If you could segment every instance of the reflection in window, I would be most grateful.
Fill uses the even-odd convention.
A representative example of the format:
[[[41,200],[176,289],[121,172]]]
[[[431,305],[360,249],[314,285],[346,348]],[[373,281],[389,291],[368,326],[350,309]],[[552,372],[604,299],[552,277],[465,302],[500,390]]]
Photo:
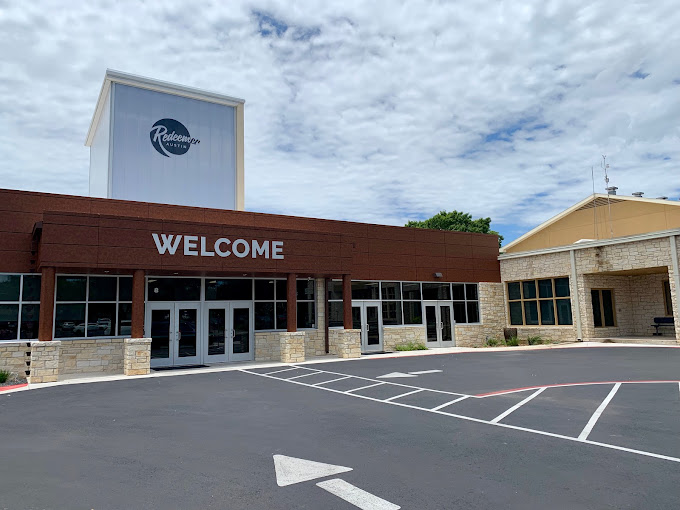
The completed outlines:
[[[11,340],[24,339],[28,340],[37,339],[38,335],[40,289],[41,281],[41,275],[0,274],[0,340]]]

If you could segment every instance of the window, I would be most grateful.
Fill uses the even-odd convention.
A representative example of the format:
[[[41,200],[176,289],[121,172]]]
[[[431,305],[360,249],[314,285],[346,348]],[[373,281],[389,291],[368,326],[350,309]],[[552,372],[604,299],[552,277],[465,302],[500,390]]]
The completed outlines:
[[[38,335],[40,291],[41,275],[0,274],[0,340],[37,339]]]
[[[201,297],[201,278],[148,278],[147,283],[147,297],[148,301],[200,301]],[[217,282],[212,280],[211,292],[217,293]],[[208,287],[208,282],[206,282],[206,290]],[[218,299],[214,297],[211,299]]]
[[[545,326],[562,325],[572,325],[572,320],[569,277],[560,277],[507,283],[508,305],[509,316],[511,325],[541,325]]]
[[[591,297],[593,310],[594,324],[595,328],[602,327],[616,327],[616,322],[614,302],[614,291],[611,289],[591,289]]]
[[[329,327],[344,327],[343,302],[342,281],[333,280],[328,282],[327,289],[327,293],[329,313],[329,321],[328,323]]]
[[[296,284],[297,286],[297,328],[300,329],[316,328],[315,301],[315,291],[316,283],[314,279],[306,279],[304,280],[297,280]]]
[[[670,288],[670,284],[668,280],[664,280],[663,283],[664,305],[665,309],[665,315],[670,317],[674,316],[673,310],[671,293]]]
[[[478,284],[471,284],[453,283],[451,285],[453,304],[454,319],[456,323],[478,323],[480,319],[479,316],[478,290]]]
[[[54,334],[55,338],[107,337],[130,335],[132,305],[131,301],[132,277],[120,276],[78,276],[62,275],[57,277]],[[166,295],[171,289],[169,285],[163,285],[157,294]],[[149,279],[150,294],[154,280]]]
[[[255,330],[264,330],[287,329],[287,280],[265,279],[254,279],[254,298]]]

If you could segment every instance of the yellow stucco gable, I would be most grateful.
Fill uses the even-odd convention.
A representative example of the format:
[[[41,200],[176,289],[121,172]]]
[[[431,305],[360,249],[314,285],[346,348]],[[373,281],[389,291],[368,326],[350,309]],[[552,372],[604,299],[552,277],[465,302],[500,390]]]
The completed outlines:
[[[506,253],[512,253],[536,250],[572,244],[583,239],[593,240],[627,236],[680,228],[680,202],[657,199],[649,199],[616,195],[595,194],[590,196],[530,231],[501,249]]]

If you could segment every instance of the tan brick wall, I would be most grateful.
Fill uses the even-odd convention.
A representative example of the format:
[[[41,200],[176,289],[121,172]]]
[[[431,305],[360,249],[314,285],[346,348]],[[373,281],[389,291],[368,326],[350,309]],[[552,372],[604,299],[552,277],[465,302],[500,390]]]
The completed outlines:
[[[59,374],[68,375],[86,373],[97,373],[118,374],[123,373],[124,365],[123,348],[125,339],[119,338],[113,339],[91,339],[63,340],[61,344]]]
[[[504,287],[502,283],[480,282],[479,287],[480,319],[480,324],[456,324],[455,329],[455,345],[461,347],[476,347],[485,345],[487,338],[502,338],[503,334],[503,328],[506,323],[506,319],[504,295]]]
[[[29,369],[27,362],[30,362],[31,343],[26,341],[20,342],[8,342],[2,341],[0,344],[0,370],[11,372],[10,380],[22,381],[26,381],[26,373]]]
[[[511,281],[554,277],[559,276],[567,276],[571,274],[571,265],[569,252],[555,253],[501,260],[501,278],[503,282],[507,282]]]
[[[359,358],[361,355],[361,350],[360,329],[355,329],[347,330],[340,328],[329,329],[329,346],[330,354],[336,355],[341,358]]]
[[[324,279],[316,279],[316,320],[317,330],[305,330],[306,337],[305,340],[305,351],[306,357],[321,356],[325,355],[325,326],[326,322],[324,296]]]
[[[151,338],[141,338],[139,339],[125,339],[124,344],[124,374],[128,376],[139,375],[146,375],[150,373]]]
[[[31,344],[31,360],[30,375],[28,379],[28,383],[37,383],[56,382],[59,376],[60,341],[43,342],[33,341]]]
[[[280,336],[281,332],[273,331],[268,332],[255,332],[255,361],[280,361],[281,357],[281,349]]]
[[[546,326],[548,327],[534,326],[527,327],[507,326],[512,328],[516,327],[518,330],[518,338],[521,344],[528,344],[527,339],[531,337],[541,336],[543,343],[554,343],[573,342],[577,341],[577,334],[575,326]]]
[[[295,363],[305,361],[305,342],[306,336],[304,332],[280,332],[280,348],[281,356],[280,361],[286,363]]]
[[[415,343],[426,344],[426,330],[425,326],[419,325],[414,325],[410,326],[391,326],[383,327],[383,349],[386,351],[394,351],[397,346],[404,345],[410,343]]]

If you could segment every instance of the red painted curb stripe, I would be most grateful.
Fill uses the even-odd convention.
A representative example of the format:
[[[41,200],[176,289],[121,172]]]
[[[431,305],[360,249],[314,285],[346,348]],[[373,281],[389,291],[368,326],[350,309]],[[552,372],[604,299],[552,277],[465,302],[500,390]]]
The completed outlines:
[[[568,383],[554,384],[550,385],[534,386],[524,387],[504,390],[474,395],[477,397],[482,397],[516,392],[534,389],[560,387],[571,386],[592,385],[615,384],[619,383],[623,384],[634,383],[680,383],[680,380],[642,380],[640,381],[596,381],[590,382]]]
[[[22,383],[24,384],[21,384],[9,386],[0,387],[0,392],[16,389],[28,386],[28,384],[26,383]]]

